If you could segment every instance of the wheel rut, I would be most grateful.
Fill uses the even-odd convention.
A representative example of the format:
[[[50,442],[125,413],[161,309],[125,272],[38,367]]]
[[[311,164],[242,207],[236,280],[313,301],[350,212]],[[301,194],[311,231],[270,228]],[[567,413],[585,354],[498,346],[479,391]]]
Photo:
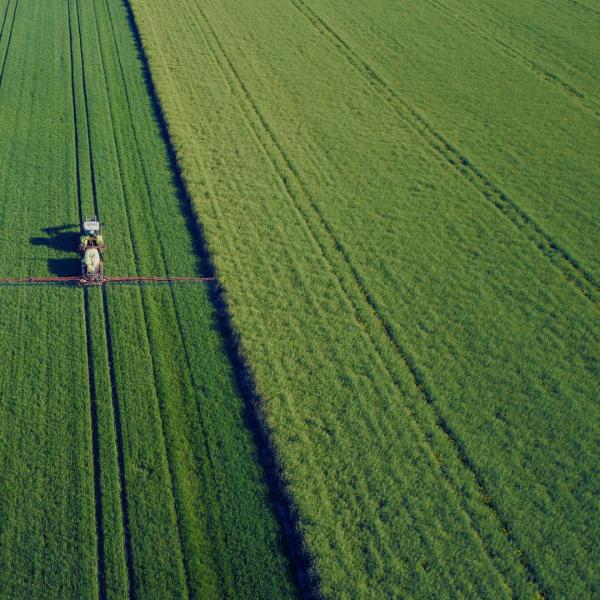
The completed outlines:
[[[509,44],[500,37],[489,32],[464,15],[456,12],[439,0],[426,0],[433,8],[444,14],[447,18],[455,23],[462,24],[485,41],[497,47],[507,56],[516,62],[524,66],[542,79],[556,86],[578,102],[581,107],[591,112],[595,117],[600,117],[600,104],[553,72],[543,65],[530,57],[524,52]]]
[[[133,600],[136,598],[133,555],[131,538],[128,497],[126,489],[124,442],[118,389],[114,364],[113,343],[109,317],[108,301],[105,287],[102,287],[102,301],[106,338],[106,350],[108,358],[110,381],[117,449],[117,457],[119,468],[120,497],[125,547],[125,555],[128,579],[128,597]]]
[[[600,17],[600,11],[578,0],[566,0],[569,4],[583,12],[596,17]]]
[[[96,546],[99,598],[102,600],[106,599],[106,584],[103,515],[101,484],[101,466],[99,444],[99,432],[97,398],[94,370],[94,360],[88,290],[85,288],[83,295],[83,303],[84,325],[86,340],[89,394],[90,398],[90,416],[92,440],[92,454],[94,505],[97,545]],[[74,141],[76,176],[77,205],[81,222],[83,222],[83,207],[81,185],[81,171],[79,161],[79,141],[77,115],[75,78],[71,5],[69,1],[67,7],[69,26],[69,38],[71,73],[71,86],[74,132]]]
[[[75,10],[73,11],[69,0],[68,7],[71,65],[71,77],[74,123],[74,137],[77,190],[77,199],[80,221],[84,221],[82,186],[83,177],[80,159],[81,133],[78,123],[79,113],[76,100],[74,36],[77,34],[83,94],[84,114],[86,125],[87,150],[89,158],[89,171],[94,211],[98,215],[98,208],[89,109],[87,90],[79,5],[79,0],[75,0]],[[89,300],[89,291],[84,289],[84,309],[90,392],[90,405],[92,429],[92,442],[94,473],[94,481],[99,595],[101,599],[106,598],[107,583],[105,570],[106,552],[104,541],[100,449],[97,400],[94,367],[94,359]],[[124,539],[124,550],[127,574],[128,598],[135,599],[133,557],[129,521],[128,501],[126,492],[124,446],[118,393],[115,377],[112,340],[109,321],[108,304],[104,287],[102,293],[103,321],[106,340],[106,350],[108,362],[117,456],[121,516]],[[78,33],[74,34],[73,20]]]
[[[10,0],[8,0],[5,6],[4,13],[3,12],[2,22],[0,25],[0,41],[1,43],[4,33],[4,29],[7,19],[9,9],[11,4]]]
[[[14,5],[11,22],[9,27],[7,44],[2,61],[2,65],[0,69],[0,87],[1,89],[10,48],[13,36],[14,27],[16,19],[17,9],[19,4],[19,0],[15,0]],[[4,36],[4,28],[7,18],[10,1],[7,4],[2,24],[2,28],[0,37],[0,41]]]
[[[84,312],[86,339],[90,401],[90,412],[92,428],[92,445],[94,480],[95,514],[96,520],[97,542],[98,582],[100,600],[107,598],[106,587],[105,549],[103,519],[103,509],[101,483],[101,468],[100,453],[98,407],[94,369],[94,357],[91,328],[91,321],[88,288],[83,290],[84,300]]]

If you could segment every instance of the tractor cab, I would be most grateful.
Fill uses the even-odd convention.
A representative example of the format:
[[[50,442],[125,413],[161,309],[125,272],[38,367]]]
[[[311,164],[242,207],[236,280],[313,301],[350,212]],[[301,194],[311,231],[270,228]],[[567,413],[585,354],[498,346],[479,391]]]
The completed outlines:
[[[80,252],[84,252],[91,247],[97,248],[100,253],[104,251],[104,239],[102,233],[102,228],[100,223],[95,216],[92,218],[86,218],[82,226],[82,233],[80,237],[80,244],[79,248]]]
[[[79,251],[83,254],[81,278],[80,282],[82,285],[101,284],[104,282],[103,264],[100,254],[104,251],[104,240],[101,225],[95,216],[92,218],[86,218],[82,226],[82,232],[80,238]]]

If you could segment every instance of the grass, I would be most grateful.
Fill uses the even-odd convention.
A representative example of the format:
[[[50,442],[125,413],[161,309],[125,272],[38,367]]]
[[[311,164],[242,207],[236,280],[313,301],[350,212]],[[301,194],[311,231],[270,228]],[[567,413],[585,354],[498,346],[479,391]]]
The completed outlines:
[[[289,597],[295,593],[278,523],[246,413],[206,286],[167,287],[120,286],[105,290],[33,287],[2,288],[1,376],[3,416],[0,432],[2,504],[0,594],[9,597],[103,598],[226,597]],[[80,216],[97,213],[106,226],[106,272],[116,275],[194,275],[201,268],[140,62],[125,8],[118,0],[31,3],[13,0],[7,5],[10,28],[1,30],[0,59],[9,48],[0,86],[0,155],[2,159],[2,246],[0,268],[1,276],[77,274],[80,262],[75,253]]]
[[[599,555],[591,542],[599,525],[594,475],[598,440],[598,330],[597,135],[596,92],[588,77],[572,78],[570,68],[557,68],[561,54],[537,49],[535,30],[525,40],[526,3],[499,4],[505,16],[490,22],[488,2],[477,15],[455,2],[262,2],[181,2],[176,12],[167,0],[131,1],[188,189],[195,201],[245,356],[256,379],[266,417],[326,596],[369,595],[452,596],[592,595],[600,583],[592,567]],[[581,65],[598,53],[596,38],[587,34],[582,40],[564,39],[562,49],[586,43]],[[556,26],[556,8],[535,19],[546,33]],[[569,17],[571,25],[582,18],[570,2]]]

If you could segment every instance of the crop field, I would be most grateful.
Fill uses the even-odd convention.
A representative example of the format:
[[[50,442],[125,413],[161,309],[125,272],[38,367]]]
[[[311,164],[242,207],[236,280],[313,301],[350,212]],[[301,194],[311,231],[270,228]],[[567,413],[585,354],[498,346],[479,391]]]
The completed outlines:
[[[137,598],[293,596],[294,590],[280,530],[248,414],[250,409],[240,394],[207,284],[88,287],[1,285],[0,372],[0,598]],[[106,268],[112,275],[197,275],[205,269],[174,173],[125,7],[119,0],[11,0],[0,4],[0,277],[78,275],[81,262],[76,252],[81,217],[96,213],[103,222],[107,239]]]
[[[0,278],[78,275],[80,222],[96,213],[106,229],[105,269],[109,276],[217,276],[209,283],[123,284],[89,287],[0,283],[0,598],[181,598],[594,597],[600,594],[600,480],[597,467],[600,448],[600,164],[600,9],[590,0],[0,0]]]
[[[600,184],[600,91],[597,66],[600,55],[600,12],[592,1],[336,0],[182,0],[175,11],[170,0],[130,0],[187,188],[194,200],[245,357],[254,374],[262,405],[319,579],[320,592],[327,597],[457,596],[494,597],[592,597],[600,592],[598,538],[600,523],[597,459],[600,440],[599,378]]]

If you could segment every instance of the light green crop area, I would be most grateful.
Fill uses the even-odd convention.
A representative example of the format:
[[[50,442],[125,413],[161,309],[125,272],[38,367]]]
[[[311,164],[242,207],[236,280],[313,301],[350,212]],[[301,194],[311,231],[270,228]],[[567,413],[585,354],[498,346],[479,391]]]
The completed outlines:
[[[175,10],[170,0],[131,1],[185,179],[206,233],[245,356],[251,367],[326,597],[591,596],[598,592],[600,514],[597,457],[600,440],[599,295],[600,92],[592,67],[600,57],[600,14],[590,1],[522,2],[276,0],[181,0]]]
[[[205,284],[148,286],[128,285],[99,289],[25,285],[0,287],[0,598],[186,598],[291,597],[294,592],[277,522],[246,414],[249,408],[240,397]],[[97,213],[106,228],[105,272],[110,275],[197,275],[203,273],[149,93],[125,6],[118,0],[10,0],[0,4],[0,277],[78,275],[81,264],[77,252],[80,217]]]

